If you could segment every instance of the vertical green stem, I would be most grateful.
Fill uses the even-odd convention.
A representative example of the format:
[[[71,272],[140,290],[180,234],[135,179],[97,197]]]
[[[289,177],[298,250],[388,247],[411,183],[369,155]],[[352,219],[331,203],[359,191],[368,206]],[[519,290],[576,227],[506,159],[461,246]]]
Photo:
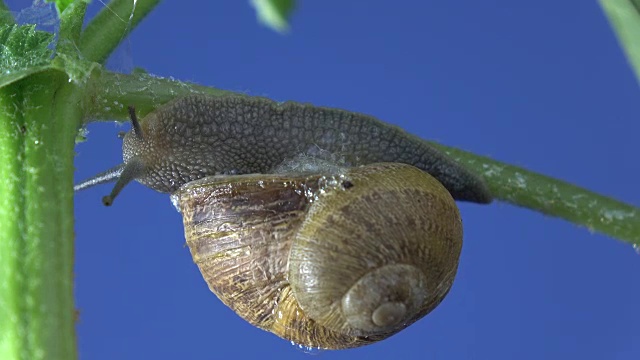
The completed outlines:
[[[56,180],[51,176],[52,162],[47,156],[47,148],[51,148],[52,139],[49,133],[52,126],[43,120],[50,117],[53,101],[54,89],[39,81],[32,81],[23,90],[25,100],[24,104],[25,128],[25,157],[24,161],[25,181],[24,185],[26,229],[26,250],[23,265],[29,276],[24,300],[27,307],[27,313],[31,315],[27,340],[31,351],[30,358],[37,359],[43,358],[44,347],[54,346],[55,336],[47,330],[51,327],[58,327],[59,316],[46,316],[60,310],[55,308],[57,278],[50,278],[50,274],[56,274],[57,260],[50,259],[58,255],[54,245],[61,240],[52,238],[60,233],[59,225],[60,213],[51,207],[51,201],[41,201],[47,196],[46,191],[55,191],[53,184]],[[48,256],[50,261],[43,261]]]
[[[47,71],[1,89],[0,98],[1,115],[0,157],[0,188],[3,195],[0,200],[0,300],[0,360],[24,359],[29,360],[52,359],[71,360],[76,359],[73,293],[73,208],[72,195],[73,149],[76,130],[81,121],[81,108],[78,101],[79,93],[60,71]]]
[[[24,310],[24,299],[20,296],[25,293],[25,285],[26,277],[20,265],[24,255],[25,233],[25,220],[23,211],[25,204],[24,194],[21,189],[24,182],[24,174],[22,170],[22,161],[24,156],[23,115],[20,111],[22,100],[17,86],[8,86],[0,89],[0,195],[0,252],[0,335],[0,359],[15,359],[26,358],[24,351],[26,347],[25,338],[28,328],[27,318],[19,316]]]
[[[65,313],[61,317],[61,326],[65,334],[63,341],[65,354],[71,354],[64,359],[73,359],[77,356],[75,330],[74,279],[73,273],[74,257],[74,246],[73,187],[73,176],[74,168],[73,164],[76,136],[84,115],[85,89],[80,87],[73,83],[66,82],[55,94],[55,106],[52,119],[57,133],[53,151],[57,159],[55,168],[53,169],[57,184],[54,192],[57,197],[55,203],[59,209],[64,209],[60,222],[60,239],[57,251],[61,261],[59,265],[59,280],[62,284],[59,293],[61,310]]]
[[[73,263],[73,207],[72,198],[73,150],[75,134],[80,119],[56,117],[56,110],[78,105],[58,96],[57,92],[63,88],[55,84],[67,84],[67,77],[57,72],[46,72],[31,81],[23,91],[25,98],[25,123],[27,130],[25,142],[25,155],[26,177],[25,189],[27,233],[27,254],[24,265],[30,276],[29,286],[27,290],[28,310],[32,320],[29,335],[30,344],[34,352],[31,359],[76,359],[75,341],[72,267]]]
[[[60,15],[60,26],[59,41],[57,45],[57,53],[64,52],[69,54],[73,54],[76,52],[67,47],[77,46],[76,45],[79,41],[83,22],[87,7],[87,3],[83,1],[75,1],[68,6]]]

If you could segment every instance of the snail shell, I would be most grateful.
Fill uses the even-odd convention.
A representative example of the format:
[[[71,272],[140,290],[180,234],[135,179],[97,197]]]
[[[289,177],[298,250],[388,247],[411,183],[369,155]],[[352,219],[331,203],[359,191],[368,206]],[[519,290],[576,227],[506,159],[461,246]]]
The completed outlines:
[[[391,336],[427,314],[441,302],[451,287],[456,273],[462,244],[462,225],[458,209],[451,195],[439,181],[413,166],[397,163],[377,163],[329,174],[290,173],[284,174],[257,174],[209,177],[187,183],[172,195],[172,200],[182,214],[187,242],[193,258],[210,288],[222,301],[239,315],[256,326],[304,346],[332,349],[349,348],[369,344]]]
[[[291,102],[278,103],[262,98],[191,95],[175,100],[155,110],[139,123],[133,108],[129,108],[133,129],[123,137],[123,163],[73,187],[77,190],[116,180],[116,184],[103,201],[108,206],[128,183],[135,180],[155,190],[172,193],[173,202],[183,215],[187,244],[210,289],[231,309],[254,325],[304,346],[334,349],[362,346],[391,336],[430,312],[441,302],[453,284],[462,244],[462,224],[454,199],[489,204],[493,199],[484,182],[452,159],[413,135],[367,115]]]

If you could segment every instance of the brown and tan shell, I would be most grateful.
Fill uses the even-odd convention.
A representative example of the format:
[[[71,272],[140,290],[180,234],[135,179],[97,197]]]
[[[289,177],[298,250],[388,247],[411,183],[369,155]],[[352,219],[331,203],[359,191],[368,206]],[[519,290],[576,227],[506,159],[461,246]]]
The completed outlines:
[[[195,261],[212,291],[228,306],[250,323],[303,346],[334,349],[362,346],[391,336],[427,314],[441,302],[451,287],[456,273],[462,244],[462,225],[458,209],[448,191],[433,177],[409,165],[382,163],[347,170],[343,173],[332,175],[313,174],[247,175],[211,177],[188,183],[172,196],[183,216],[187,243]]]

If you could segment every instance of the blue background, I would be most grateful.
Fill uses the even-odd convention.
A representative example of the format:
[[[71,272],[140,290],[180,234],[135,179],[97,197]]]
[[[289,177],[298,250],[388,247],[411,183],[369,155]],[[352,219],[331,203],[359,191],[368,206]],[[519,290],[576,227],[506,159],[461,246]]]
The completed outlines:
[[[132,34],[109,64],[111,69],[129,72],[136,65],[154,74],[281,100],[295,100],[367,113],[399,126],[412,133],[557,177],[638,206],[640,202],[638,154],[638,85],[596,0],[486,1],[303,1],[293,16],[291,34],[282,37],[258,24],[248,1],[164,1]],[[407,358],[444,359],[640,359],[640,257],[629,245],[541,214],[500,203],[489,206],[460,204],[465,227],[465,241],[458,275],[451,293],[434,312],[401,333],[377,344],[353,350],[321,352],[321,359],[384,359]],[[112,188],[106,185],[76,195],[76,295],[80,316],[77,335],[82,359],[129,359],[310,358],[287,342],[244,322],[210,293],[185,247],[181,219],[165,196],[135,184],[125,189],[112,208],[103,207],[99,199]],[[89,125],[89,140],[77,147],[77,179],[83,179],[122,161],[117,131],[129,129],[109,122]],[[92,3],[92,14],[105,6],[99,2]]]

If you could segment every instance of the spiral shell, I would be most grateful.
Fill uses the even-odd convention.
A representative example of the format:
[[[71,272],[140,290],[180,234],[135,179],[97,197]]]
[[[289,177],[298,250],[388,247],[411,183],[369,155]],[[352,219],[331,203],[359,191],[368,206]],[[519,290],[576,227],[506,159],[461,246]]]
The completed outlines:
[[[249,322],[279,336],[305,346],[332,349],[356,347],[378,341],[396,333],[430,312],[443,300],[454,280],[462,244],[462,226],[459,212],[449,192],[432,176],[409,165],[394,163],[381,163],[349,169],[336,174],[260,174],[210,177],[188,183],[171,196],[182,214],[187,243],[195,261],[210,288],[224,303]]]

